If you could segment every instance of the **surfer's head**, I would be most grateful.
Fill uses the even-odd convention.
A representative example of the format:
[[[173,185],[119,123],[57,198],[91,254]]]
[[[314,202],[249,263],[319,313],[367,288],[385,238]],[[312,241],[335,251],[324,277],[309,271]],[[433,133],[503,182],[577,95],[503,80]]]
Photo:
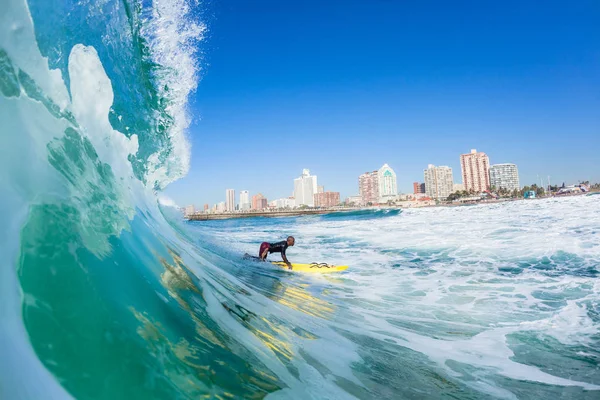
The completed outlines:
[[[288,236],[287,241],[288,246],[294,246],[295,240],[296,239],[292,236]]]

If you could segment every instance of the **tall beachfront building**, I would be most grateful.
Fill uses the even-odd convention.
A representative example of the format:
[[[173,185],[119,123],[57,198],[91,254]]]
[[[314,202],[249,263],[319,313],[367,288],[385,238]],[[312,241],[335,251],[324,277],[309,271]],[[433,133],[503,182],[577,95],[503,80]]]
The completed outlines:
[[[255,210],[263,210],[267,208],[268,203],[266,198],[260,193],[256,194],[256,195],[252,196],[252,209]]]
[[[314,196],[318,191],[317,180],[317,176],[310,175],[309,169],[303,169],[302,175],[294,180],[294,192],[295,204],[297,207],[304,206],[314,206]]]
[[[233,189],[226,189],[226,200],[225,205],[226,203],[225,209],[226,211],[231,212],[235,211],[235,190]]]
[[[453,191],[453,178],[452,169],[447,166],[440,166],[436,167],[435,165],[429,164],[427,169],[424,170],[425,192],[429,197],[436,199],[446,199]]]
[[[239,208],[241,211],[245,211],[249,210],[251,206],[250,202],[249,193],[247,190],[241,190],[240,193]]]
[[[397,179],[396,175],[394,171],[388,164],[384,164],[378,171],[378,189],[380,202],[385,202],[388,198],[397,196]]]
[[[397,179],[394,171],[388,164],[384,164],[379,170],[365,173],[359,176],[359,193],[364,204],[373,203],[385,202],[388,198],[397,196]]]
[[[359,194],[362,200],[362,204],[373,203],[378,202],[379,198],[379,190],[378,175],[378,171],[374,171],[370,172],[367,172],[359,176]]]
[[[463,183],[466,191],[472,191],[476,193],[480,193],[490,189],[489,167],[489,158],[484,152],[478,152],[474,149],[468,154],[462,154],[460,157]]]
[[[511,191],[520,189],[520,185],[518,171],[516,164],[506,163],[501,164],[496,164],[491,166],[489,171],[490,179],[490,185],[495,186],[496,190],[502,188]]]

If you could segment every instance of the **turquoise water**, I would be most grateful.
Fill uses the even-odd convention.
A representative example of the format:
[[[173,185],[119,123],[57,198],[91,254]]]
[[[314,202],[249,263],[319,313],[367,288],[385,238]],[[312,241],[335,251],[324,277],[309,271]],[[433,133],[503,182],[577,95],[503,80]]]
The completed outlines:
[[[482,206],[394,211],[361,211],[344,214],[290,218],[184,222],[177,210],[158,201],[161,189],[187,172],[190,153],[185,136],[187,99],[199,80],[203,31],[201,6],[182,0],[128,1],[46,1],[0,0],[0,137],[0,182],[1,186],[0,275],[0,399],[171,399],[175,398],[486,399],[597,399],[600,395],[600,283],[600,204],[596,196],[528,201]],[[292,261],[350,264],[349,271],[329,276],[303,275],[240,259],[245,252],[254,253],[262,240],[279,240],[292,233],[298,242],[288,253]]]

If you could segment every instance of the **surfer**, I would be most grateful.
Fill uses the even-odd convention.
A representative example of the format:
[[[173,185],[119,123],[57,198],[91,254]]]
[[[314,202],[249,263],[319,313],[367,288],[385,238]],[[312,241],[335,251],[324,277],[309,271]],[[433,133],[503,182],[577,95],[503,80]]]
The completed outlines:
[[[293,236],[289,236],[286,240],[274,243],[270,243],[266,242],[261,243],[259,253],[259,257],[262,261],[266,261],[266,259],[269,253],[280,253],[283,260],[290,270],[292,268],[292,264],[288,260],[286,256],[286,251],[289,246],[294,246],[295,242],[295,238]]]

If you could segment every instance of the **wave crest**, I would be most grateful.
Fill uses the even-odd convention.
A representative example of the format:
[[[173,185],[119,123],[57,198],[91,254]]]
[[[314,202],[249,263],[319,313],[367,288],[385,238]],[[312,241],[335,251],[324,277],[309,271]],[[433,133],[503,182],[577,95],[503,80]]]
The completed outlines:
[[[167,127],[168,144],[151,155],[148,159],[146,181],[158,189],[163,188],[169,183],[183,176],[188,172],[190,159],[190,146],[185,134],[190,122],[187,107],[189,95],[196,89],[199,80],[200,64],[199,42],[203,39],[207,28],[205,24],[195,21],[191,11],[190,0],[155,0],[153,6],[143,17],[141,35],[148,41],[151,60],[159,67],[154,70],[157,91],[164,104],[164,114],[159,113],[156,117],[160,125]]]

